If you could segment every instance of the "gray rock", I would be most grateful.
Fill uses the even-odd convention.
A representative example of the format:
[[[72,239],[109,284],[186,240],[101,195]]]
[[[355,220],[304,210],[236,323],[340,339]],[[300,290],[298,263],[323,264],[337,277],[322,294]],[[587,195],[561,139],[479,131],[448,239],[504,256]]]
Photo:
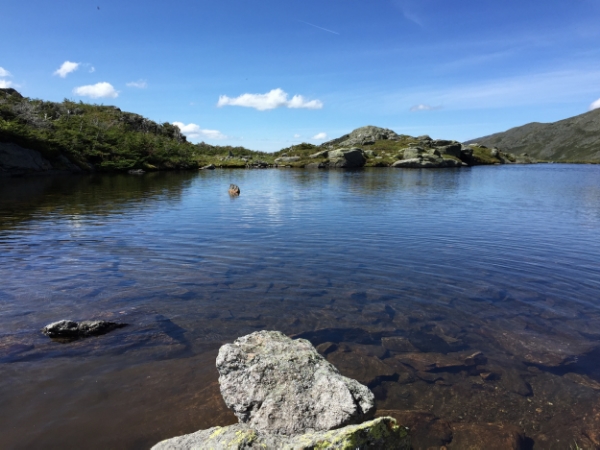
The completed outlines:
[[[131,169],[133,170],[128,170],[128,174],[137,175],[142,175],[146,172],[144,170],[140,169]]]
[[[445,155],[444,154],[452,156],[460,159],[462,146],[460,143],[452,143],[450,144],[445,146],[441,146],[437,147],[437,149],[441,155]]]
[[[314,158],[312,159],[319,158],[327,158],[328,156],[328,150],[323,150],[310,155],[310,158]]]
[[[396,140],[401,137],[392,130],[373,126],[366,126],[353,130],[346,139],[336,144],[340,146],[349,147],[359,145],[364,145],[369,143],[373,143],[379,140]]]
[[[340,375],[337,369],[323,358],[306,339],[293,340],[276,331],[260,331],[237,339],[234,343],[222,346],[217,357],[217,368],[220,374],[219,380],[221,392],[227,406],[233,410],[240,422],[261,432],[294,435],[315,431],[324,431],[362,422],[373,417],[375,408],[373,395],[367,387],[353,380]]]
[[[52,164],[41,155],[38,151],[25,148],[13,143],[0,142],[0,172],[15,173],[22,173],[48,171],[53,169]]]
[[[103,321],[87,321],[75,322],[71,320],[61,320],[47,325],[42,329],[42,333],[53,338],[75,338],[92,336],[104,334],[115,329],[124,327],[126,324]]]
[[[151,450],[166,450],[201,449],[222,450],[255,449],[259,448],[289,450],[338,449],[374,449],[407,450],[411,448],[407,429],[397,424],[396,420],[390,417],[383,417],[357,425],[350,425],[340,429],[329,431],[312,432],[295,436],[288,436],[265,433],[242,424],[237,424],[225,427],[216,427],[163,441],[153,446]]]
[[[217,167],[213,164],[209,164],[209,165],[201,167],[200,170],[213,170]]]
[[[305,168],[310,169],[324,169],[328,168],[328,164],[324,162],[315,163],[317,162],[313,163],[310,163],[306,165],[305,164]]]
[[[284,156],[282,157],[277,158],[273,161],[276,163],[280,163],[293,162],[300,160],[300,157],[296,156]]]
[[[329,162],[329,167],[334,168],[356,168],[363,167],[367,161],[363,151],[358,148],[343,148],[328,152]]]
[[[424,149],[425,148],[418,146],[414,146],[416,147],[409,147],[403,150],[403,159],[409,160],[410,159],[420,158],[422,156],[428,152]]]

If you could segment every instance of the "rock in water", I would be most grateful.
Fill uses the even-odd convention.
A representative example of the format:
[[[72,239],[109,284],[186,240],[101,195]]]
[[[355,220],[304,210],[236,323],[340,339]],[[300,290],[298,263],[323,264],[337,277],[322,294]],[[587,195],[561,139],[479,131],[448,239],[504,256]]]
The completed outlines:
[[[228,191],[230,196],[239,196],[240,194],[240,188],[236,185],[231,183]]]
[[[75,322],[71,320],[62,320],[49,324],[42,329],[42,333],[53,338],[75,338],[99,335],[105,334],[112,330],[126,326],[125,324],[103,321],[87,321]]]
[[[238,424],[225,427],[216,427],[163,441],[155,445],[151,450],[174,450],[193,449],[230,450],[253,449],[300,450],[327,449],[366,449],[407,450],[411,449],[407,428],[397,425],[396,420],[390,417],[383,417],[357,425],[351,425],[337,430],[314,432],[296,436],[289,436],[265,433],[260,432],[243,424]]]
[[[330,430],[352,424],[358,424],[373,417],[375,408],[373,394],[366,386],[339,374],[338,370],[320,355],[308,340],[302,339],[293,340],[277,331],[260,331],[237,339],[234,343],[222,346],[217,357],[217,368],[220,374],[219,380],[221,392],[227,406],[233,410],[241,423],[262,432],[291,435]]]

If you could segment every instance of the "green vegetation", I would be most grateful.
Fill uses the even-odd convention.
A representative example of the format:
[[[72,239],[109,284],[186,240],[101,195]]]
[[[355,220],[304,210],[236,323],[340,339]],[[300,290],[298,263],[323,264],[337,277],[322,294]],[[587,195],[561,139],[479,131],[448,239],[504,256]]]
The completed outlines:
[[[169,123],[157,123],[137,114],[124,112],[114,106],[94,105],[81,102],[77,103],[66,99],[61,103],[25,98],[13,89],[0,89],[0,142],[13,142],[23,147],[37,150],[54,165],[60,165],[60,155],[64,156],[84,170],[119,171],[134,169],[154,170],[163,169],[192,169],[211,164],[228,167],[245,167],[250,160],[273,160],[272,154],[252,151],[241,147],[223,147],[190,143],[177,127]]]

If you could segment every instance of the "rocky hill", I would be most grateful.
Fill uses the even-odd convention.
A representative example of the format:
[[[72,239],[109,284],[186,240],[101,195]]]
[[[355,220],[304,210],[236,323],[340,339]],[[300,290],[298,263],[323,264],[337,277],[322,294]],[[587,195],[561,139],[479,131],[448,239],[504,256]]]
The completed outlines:
[[[68,100],[58,103],[23,97],[18,91],[10,89],[0,89],[0,175],[19,175],[44,172],[105,171],[192,169],[218,161],[224,166],[245,167],[251,158],[259,159],[270,155],[262,152],[256,152],[240,147],[218,147],[203,143],[195,144],[188,142],[178,127],[168,123],[158,123],[137,114],[123,111],[116,107],[73,102]]]
[[[275,163],[292,167],[323,168],[389,167],[406,168],[437,168],[460,167],[479,165],[519,163],[531,163],[536,161],[526,156],[520,156],[504,152],[496,148],[488,148],[483,145],[465,145],[453,140],[433,139],[427,135],[416,137],[398,134],[392,130],[373,126],[366,126],[354,130],[350,133],[324,143],[319,146],[304,143],[286,148],[276,153]]]
[[[497,147],[505,151],[517,154],[526,153],[532,157],[541,160],[563,162],[600,162],[600,108],[580,115],[552,123],[531,123],[502,132],[474,139],[465,143],[476,143],[490,147]]]

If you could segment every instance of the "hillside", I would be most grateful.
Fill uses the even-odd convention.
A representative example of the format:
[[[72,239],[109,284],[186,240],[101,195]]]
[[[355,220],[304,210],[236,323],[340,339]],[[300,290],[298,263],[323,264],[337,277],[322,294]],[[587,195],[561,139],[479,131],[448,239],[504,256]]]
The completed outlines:
[[[117,107],[73,102],[66,99],[61,103],[25,98],[16,89],[0,89],[0,153],[3,157],[0,163],[0,172],[8,175],[44,171],[119,171],[135,169],[153,170],[192,169],[218,161],[225,166],[244,167],[250,158],[257,159],[268,157],[267,153],[251,151],[242,147],[219,147],[203,143],[191,144],[177,127],[169,123],[157,123],[137,114],[122,111]]]
[[[476,143],[491,147],[497,147],[501,150],[517,154],[527,153],[536,159],[561,162],[600,162],[600,108],[574,117],[551,123],[531,123],[502,132],[470,140],[465,143]]]

